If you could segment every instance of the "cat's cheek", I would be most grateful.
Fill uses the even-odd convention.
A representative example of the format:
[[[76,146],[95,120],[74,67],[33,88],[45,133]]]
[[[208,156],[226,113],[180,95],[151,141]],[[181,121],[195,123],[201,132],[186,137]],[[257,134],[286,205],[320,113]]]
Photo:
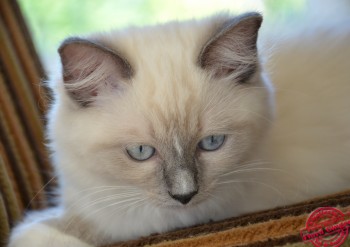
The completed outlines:
[[[202,177],[202,188],[204,184],[206,188],[208,190],[216,189],[215,188],[219,178],[225,174],[233,171],[238,165],[246,162],[247,153],[249,153],[250,145],[246,140],[244,136],[236,135],[234,136],[230,136],[226,140],[223,146],[219,150],[211,152],[201,152],[201,153],[198,159],[201,165]]]
[[[155,159],[151,159],[146,161],[141,162],[135,161],[125,156],[123,159],[115,163],[112,173],[113,173],[116,179],[120,181],[124,181],[141,188],[149,188],[148,184],[151,184],[156,179],[157,175],[160,171],[160,166],[159,162]]]
[[[240,154],[239,147],[237,147],[237,138],[232,136],[228,136],[222,146],[218,150],[212,151],[208,151],[198,150],[197,152],[197,156],[200,162],[206,164],[206,166],[215,168],[226,164],[229,159],[229,161],[230,165],[236,161]]]

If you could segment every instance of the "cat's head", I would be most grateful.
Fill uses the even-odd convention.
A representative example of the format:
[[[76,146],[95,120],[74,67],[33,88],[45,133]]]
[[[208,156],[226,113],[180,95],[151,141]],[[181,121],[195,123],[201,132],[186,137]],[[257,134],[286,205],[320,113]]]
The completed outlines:
[[[271,113],[270,88],[262,78],[256,44],[262,17],[256,13],[249,13],[238,17],[218,16],[201,21],[175,22],[153,27],[134,28],[121,32],[98,34],[85,38],[72,38],[65,40],[59,49],[62,65],[62,77],[52,83],[56,98],[50,114],[49,135],[58,164],[68,185],[81,184],[88,186],[105,185],[126,185],[136,188],[156,205],[171,206],[195,205],[206,199],[217,190],[221,176],[251,158],[267,129]]]

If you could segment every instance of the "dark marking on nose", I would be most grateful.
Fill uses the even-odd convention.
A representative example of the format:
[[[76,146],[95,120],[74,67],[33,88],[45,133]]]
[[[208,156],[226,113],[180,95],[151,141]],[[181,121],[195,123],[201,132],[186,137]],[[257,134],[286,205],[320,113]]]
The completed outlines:
[[[198,190],[185,194],[176,194],[174,195],[169,192],[169,195],[174,199],[180,202],[185,205],[186,204],[192,199],[194,195],[196,195],[198,192]]]

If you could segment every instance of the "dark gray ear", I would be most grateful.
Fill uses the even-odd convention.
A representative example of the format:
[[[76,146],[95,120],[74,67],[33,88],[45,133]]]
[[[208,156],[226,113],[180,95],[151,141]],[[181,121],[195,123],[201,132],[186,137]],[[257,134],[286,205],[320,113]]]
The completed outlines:
[[[246,81],[255,71],[257,67],[257,48],[256,44],[258,35],[258,31],[262,22],[262,16],[258,13],[252,12],[236,17],[224,23],[214,34],[204,46],[201,51],[199,57],[199,63],[201,67],[213,73],[217,77],[230,77],[240,82]]]
[[[109,91],[122,86],[121,82],[131,78],[133,72],[131,67],[126,60],[115,52],[99,44],[86,40],[78,38],[69,38],[63,42],[58,51],[60,56],[63,70],[63,76],[65,87],[71,97],[82,106],[86,106],[93,102],[96,96],[104,91]]]

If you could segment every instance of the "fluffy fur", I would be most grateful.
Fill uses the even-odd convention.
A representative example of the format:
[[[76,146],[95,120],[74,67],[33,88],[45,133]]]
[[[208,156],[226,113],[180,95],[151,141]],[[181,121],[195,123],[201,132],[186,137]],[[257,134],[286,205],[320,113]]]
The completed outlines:
[[[132,28],[119,32],[102,33],[86,37],[93,44],[69,41],[80,47],[64,46],[72,49],[66,58],[61,54],[66,78],[60,74],[53,75],[50,85],[56,97],[49,114],[48,135],[61,186],[61,202],[58,208],[31,215],[13,231],[9,247],[34,246],[96,246],[187,226],[299,201],[312,197],[350,188],[350,158],[348,154],[350,147],[349,81],[350,31],[346,27],[341,35],[325,36],[320,33],[305,37],[301,45],[298,36],[274,41],[275,49],[263,65],[274,83],[276,96],[266,73],[251,47],[241,46],[255,34],[249,29],[254,21],[240,30],[235,29],[217,45],[216,37],[227,33],[226,27],[232,18],[223,14],[205,20],[169,23],[152,27]],[[152,145],[157,149],[156,155],[145,162],[135,162],[125,153],[125,148],[136,143]],[[226,134],[226,139],[222,148],[212,152],[200,152],[196,146],[202,138],[214,134]],[[194,186],[192,182],[198,186],[198,192],[188,204],[184,205],[170,197],[167,191],[170,187],[185,192]],[[227,50],[223,53],[221,49],[228,41],[236,43],[236,50]],[[177,185],[167,185],[164,177],[169,171]],[[190,163],[196,171],[195,180],[185,165]],[[103,49],[93,47],[95,43],[103,45]],[[239,22],[248,16],[243,16],[233,22]],[[248,53],[237,52],[239,48]],[[228,69],[221,68],[229,63]],[[66,64],[65,59],[73,60]]]

